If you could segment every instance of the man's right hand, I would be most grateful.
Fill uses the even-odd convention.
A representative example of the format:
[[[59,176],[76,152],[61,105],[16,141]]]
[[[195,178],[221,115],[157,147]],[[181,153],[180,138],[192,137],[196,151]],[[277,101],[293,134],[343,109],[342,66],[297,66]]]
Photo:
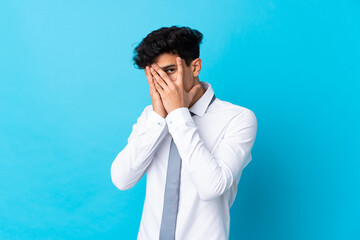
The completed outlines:
[[[153,109],[154,111],[164,118],[167,116],[167,113],[162,102],[162,100],[159,93],[156,89],[153,78],[152,74],[151,74],[149,66],[146,66],[144,70],[146,75],[147,80],[150,88],[150,95],[152,103]]]

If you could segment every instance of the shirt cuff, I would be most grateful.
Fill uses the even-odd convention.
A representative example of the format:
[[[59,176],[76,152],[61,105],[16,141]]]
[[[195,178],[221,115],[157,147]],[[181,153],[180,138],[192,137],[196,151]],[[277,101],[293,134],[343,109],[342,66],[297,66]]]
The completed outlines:
[[[152,128],[154,126],[159,126],[157,127],[162,128],[166,123],[165,118],[164,118],[153,110],[151,110],[149,114],[148,121],[146,122],[147,128]]]
[[[194,121],[191,116],[189,109],[185,107],[181,107],[183,108],[178,108],[174,110],[167,115],[165,119],[167,123],[168,127],[170,133],[172,133],[178,129],[182,127],[181,126],[195,127],[195,125]]]

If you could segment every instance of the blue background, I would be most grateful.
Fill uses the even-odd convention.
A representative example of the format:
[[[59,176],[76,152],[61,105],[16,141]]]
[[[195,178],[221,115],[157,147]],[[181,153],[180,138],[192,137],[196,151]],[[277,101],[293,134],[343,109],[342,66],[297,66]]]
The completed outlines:
[[[360,209],[359,119],[360,63],[360,1],[299,1],[272,0],[213,1],[34,1],[2,0],[0,4],[0,239],[136,239],[145,193],[145,177],[130,190],[120,191],[111,182],[110,167],[117,154],[126,144],[132,126],[146,105],[151,104],[144,72],[132,66],[132,50],[149,32],[164,26],[191,26],[204,34],[200,57],[204,60],[199,80],[211,83],[218,98],[246,107],[254,111],[258,120],[258,132],[253,151],[253,160],[245,169],[239,185],[237,198],[231,210],[230,239],[360,239],[359,221]]]

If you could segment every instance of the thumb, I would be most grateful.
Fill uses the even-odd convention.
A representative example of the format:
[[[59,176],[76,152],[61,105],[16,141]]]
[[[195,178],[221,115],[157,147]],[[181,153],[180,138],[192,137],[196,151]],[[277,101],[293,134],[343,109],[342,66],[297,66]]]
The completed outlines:
[[[201,84],[199,83],[197,84],[196,84],[189,90],[188,94],[190,95],[194,95],[200,90],[201,86]]]

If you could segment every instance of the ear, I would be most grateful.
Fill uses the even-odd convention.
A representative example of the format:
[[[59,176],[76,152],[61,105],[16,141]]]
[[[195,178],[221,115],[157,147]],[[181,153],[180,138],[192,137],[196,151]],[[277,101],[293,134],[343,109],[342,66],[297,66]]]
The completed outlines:
[[[191,67],[193,77],[198,77],[199,74],[201,69],[202,64],[202,60],[199,58],[197,58],[193,60],[191,64],[192,68]]]

